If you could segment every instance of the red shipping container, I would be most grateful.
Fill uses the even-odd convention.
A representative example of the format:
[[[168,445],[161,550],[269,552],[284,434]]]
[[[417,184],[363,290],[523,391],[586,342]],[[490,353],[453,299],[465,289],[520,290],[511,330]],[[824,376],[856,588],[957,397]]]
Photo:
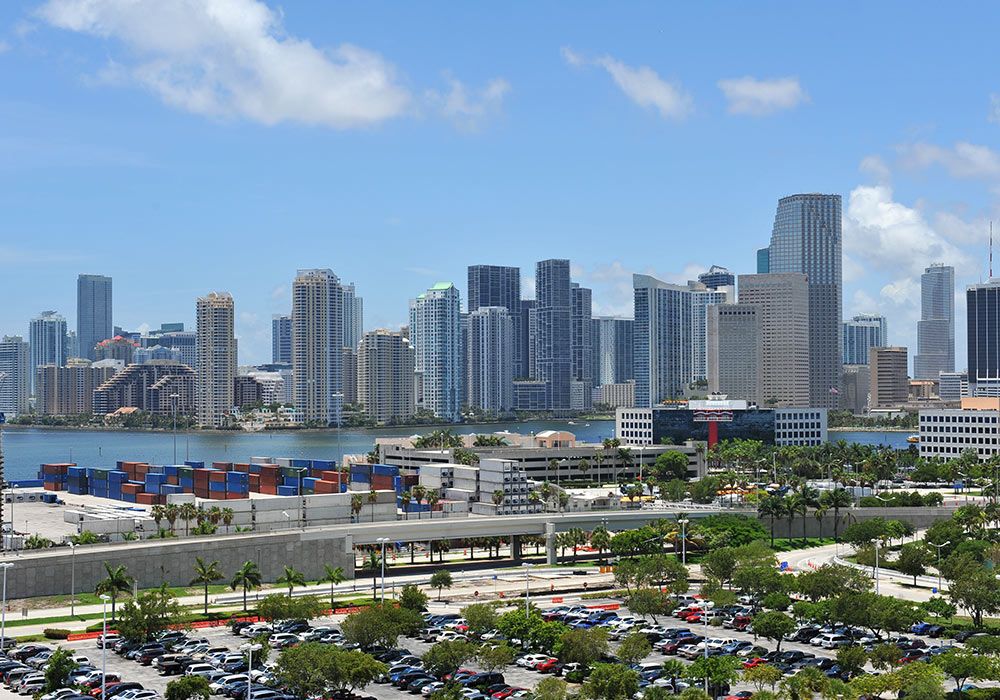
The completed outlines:
[[[341,478],[341,473],[338,471],[325,470],[320,472],[319,478],[323,480],[328,481],[339,483]]]
[[[65,490],[65,486],[63,484],[54,482],[43,482],[43,486],[45,490],[52,491],[60,491]]]
[[[232,463],[226,462],[213,462],[212,466],[215,469],[224,471],[228,471],[232,468]]]
[[[272,495],[277,495],[277,487],[273,485],[267,484],[262,484],[259,492],[263,494]]]
[[[209,480],[213,482],[226,482],[226,473],[221,471],[213,471],[209,476]]]
[[[249,472],[250,465],[247,463],[238,463],[232,465],[232,469],[229,471],[236,471],[245,473]]]

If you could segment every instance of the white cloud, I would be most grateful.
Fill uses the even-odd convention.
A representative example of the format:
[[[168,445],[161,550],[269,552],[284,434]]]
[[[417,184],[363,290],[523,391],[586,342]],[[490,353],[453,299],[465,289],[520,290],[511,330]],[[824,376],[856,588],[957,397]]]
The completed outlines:
[[[962,142],[957,142],[953,147],[948,148],[926,143],[915,143],[901,146],[897,149],[903,166],[913,170],[922,170],[937,166],[943,167],[952,177],[968,179],[995,179],[1000,177],[1000,154],[986,146]]]
[[[665,282],[683,285],[708,269],[704,264],[688,263],[678,272],[660,272],[650,267],[640,270],[629,269],[620,261],[616,260],[606,264],[602,264],[590,269],[573,270],[573,280],[593,289],[593,314],[600,316],[620,316],[631,317],[633,313],[634,292],[633,285],[633,273],[638,272],[652,276]]]
[[[891,171],[881,156],[875,155],[871,155],[862,159],[859,168],[860,171],[870,176],[880,184],[887,183],[891,177]]]
[[[689,115],[693,110],[693,100],[680,84],[663,79],[651,68],[647,66],[632,67],[608,55],[589,60],[567,47],[563,47],[560,52],[567,64],[576,67],[592,64],[604,68],[627,97],[635,103],[644,108],[654,108],[664,119],[681,119]]]
[[[511,90],[509,82],[501,78],[493,78],[481,89],[472,92],[460,81],[448,76],[449,89],[447,93],[441,94],[435,91],[428,91],[427,95],[432,104],[435,104],[443,115],[462,128],[471,129],[477,128],[482,120],[500,111],[505,97]]]
[[[790,77],[767,79],[760,79],[750,76],[745,77],[719,80],[718,85],[728,102],[728,111],[733,114],[742,114],[754,116],[765,116],[782,110],[791,109],[810,99],[799,83],[798,78]]]
[[[341,128],[370,126],[404,113],[410,102],[410,93],[397,82],[394,67],[376,53],[348,44],[325,50],[286,33],[279,14],[257,0],[47,0],[37,15],[55,27],[122,42],[129,50],[129,56],[104,73],[104,78],[115,78],[145,88],[173,107],[198,114],[225,118],[240,117],[268,125],[290,122]]]
[[[0,53],[4,53],[10,50],[11,49],[11,45],[7,42],[2,40],[0,40]]]

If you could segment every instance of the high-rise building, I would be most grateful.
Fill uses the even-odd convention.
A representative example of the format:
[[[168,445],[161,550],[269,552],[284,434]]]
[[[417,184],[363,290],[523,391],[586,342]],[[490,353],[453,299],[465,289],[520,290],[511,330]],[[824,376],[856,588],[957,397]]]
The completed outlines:
[[[908,365],[907,348],[894,346],[872,348],[869,355],[870,377],[870,408],[877,408],[902,405],[907,402],[909,395],[909,382],[907,374]]]
[[[734,287],[736,281],[733,273],[724,267],[712,265],[708,271],[698,276],[698,281],[708,289],[712,290],[724,287]]]
[[[276,314],[272,316],[272,363],[292,363],[292,319],[291,315]]]
[[[343,403],[352,405],[356,404],[358,400],[357,387],[357,364],[358,358],[356,348],[344,346],[341,351],[342,357],[342,369]]]
[[[343,300],[342,304],[344,321],[343,336],[344,347],[356,350],[363,331],[363,297],[357,296],[354,283],[342,287],[343,293]]]
[[[66,350],[67,338],[67,325],[64,317],[53,311],[44,311],[38,316],[31,320],[29,326],[30,364],[32,391],[34,393],[35,380],[37,376],[37,368],[44,365],[52,365],[58,367],[64,366],[68,358]]]
[[[513,349],[516,344],[512,319],[506,307],[495,307],[485,306],[471,312],[468,317],[467,373],[466,382],[468,394],[468,404],[471,408],[491,414],[501,415],[511,412],[513,408],[513,386],[514,374]]]
[[[888,345],[887,334],[887,322],[885,316],[872,314],[861,314],[843,322],[842,338],[843,342],[842,362],[846,365],[867,365],[870,347],[880,347]]]
[[[184,323],[163,323],[159,329],[150,331],[140,337],[140,343],[144,348],[161,347],[177,353],[180,361],[193,369],[197,367],[197,342],[196,333],[192,331],[184,331]],[[156,359],[175,359],[171,357],[157,357]]]
[[[707,379],[709,392],[726,394],[731,398],[756,403],[761,401],[761,376],[762,338],[759,306],[745,303],[715,304],[707,307]]]
[[[720,286],[711,290],[702,283],[689,282],[688,286],[691,292],[692,311],[691,316],[692,338],[692,362],[691,367],[692,373],[690,381],[705,381],[707,377],[707,310],[710,306],[735,301],[735,290],[733,286]]]
[[[917,353],[914,357],[914,378],[919,379],[938,379],[941,372],[953,372],[955,368],[954,309],[954,267],[936,263],[925,269],[921,279],[921,317],[917,324]]]
[[[548,410],[565,411],[571,408],[572,352],[571,343],[572,300],[569,259],[549,259],[536,263],[535,350],[535,378],[545,382]]]
[[[756,257],[756,270],[757,274],[764,274],[769,273],[770,269],[769,258],[769,248],[765,247],[757,250]]]
[[[235,308],[232,296],[228,293],[213,292],[197,299],[196,308],[197,339],[196,348],[196,382],[195,403],[198,423],[200,427],[216,428],[224,425],[234,406],[234,381],[237,370],[237,343],[234,333]]]
[[[461,340],[461,308],[459,291],[452,282],[439,282],[410,302],[410,338],[415,351],[415,371],[420,375],[421,387],[418,393],[422,398],[422,407],[429,410],[442,419],[457,421],[461,418],[462,377]]]
[[[809,358],[810,374],[809,379],[810,407],[837,409],[842,366],[842,232],[840,195],[816,194],[797,194],[779,199],[767,257],[769,273],[803,273],[808,279]]]
[[[523,337],[524,331],[521,294],[520,269],[516,267],[489,265],[474,265],[468,267],[468,309],[470,313],[484,307],[505,307],[511,319],[515,337],[514,358],[514,371],[516,377],[529,376],[525,354],[528,339]]]
[[[535,299],[521,299],[521,322],[518,341],[520,347],[521,367],[518,379],[534,378],[537,376],[536,363],[537,317],[535,310]]]
[[[592,290],[575,283],[571,283],[571,382],[576,384],[571,390],[571,409],[576,410],[586,410],[592,406],[594,339],[593,340]]]
[[[20,336],[4,336],[0,342],[0,411],[7,419],[29,410],[30,385],[30,359],[29,344]]]
[[[294,403],[307,423],[329,426],[340,424],[343,401],[343,332],[344,328],[343,309],[344,294],[338,277],[330,269],[306,269],[298,271],[292,286],[292,354]]]
[[[178,362],[158,360],[142,364],[129,365],[95,387],[93,399],[94,413],[105,414],[127,407],[159,415],[172,415],[175,410],[178,416],[190,415],[194,409],[196,375],[193,369]],[[234,399],[234,406],[242,405],[238,399]]]
[[[789,407],[810,407],[809,364],[809,290],[806,275],[797,273],[770,273],[739,276],[739,304],[757,305],[761,338],[761,359],[759,369],[761,403],[768,406]]]
[[[634,320],[628,318],[598,317],[593,320],[595,355],[594,381],[596,385],[615,384],[622,384],[634,378],[633,351]]]
[[[115,376],[124,367],[122,362],[115,360],[105,360],[94,362],[80,358],[68,359],[66,366],[44,365],[38,367],[35,380],[37,404],[37,412],[44,415],[74,415],[94,413],[93,393],[101,384]]]
[[[381,329],[363,333],[358,352],[358,399],[366,416],[378,423],[385,424],[404,421],[412,417],[415,410],[414,385],[415,352],[410,342],[402,333]]]
[[[116,359],[121,361],[128,365],[134,362],[135,350],[140,346],[136,341],[120,336],[117,336],[99,341],[95,347],[95,360]]]
[[[968,286],[966,294],[967,322],[968,381],[970,396],[1000,396],[1000,280],[992,279],[987,283]]]
[[[859,415],[865,413],[869,407],[869,403],[871,372],[871,367],[867,363],[862,365],[854,364],[845,364],[843,369],[842,382],[841,407]]]
[[[958,402],[964,397],[969,397],[969,387],[968,374],[965,372],[942,372],[939,381],[939,389],[938,394],[941,401]]]
[[[636,407],[649,408],[665,401],[683,396],[691,380],[692,346],[691,292],[688,287],[670,284],[647,275],[633,274],[634,300],[634,345],[635,397]]]
[[[96,358],[95,351],[96,344],[113,336],[113,307],[112,278],[101,275],[80,274],[77,280],[77,341],[79,356],[92,360]]]

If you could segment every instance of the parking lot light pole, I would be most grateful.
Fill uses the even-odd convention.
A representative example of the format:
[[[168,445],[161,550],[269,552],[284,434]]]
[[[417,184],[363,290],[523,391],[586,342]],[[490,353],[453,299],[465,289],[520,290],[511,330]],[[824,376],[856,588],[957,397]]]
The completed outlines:
[[[2,583],[2,607],[0,607],[0,651],[5,650],[7,646],[5,634],[6,601],[7,579],[7,570],[15,565],[10,562],[2,562],[0,566],[3,570]]]
[[[708,610],[707,605],[708,601],[706,600],[702,605],[702,615],[705,631],[705,637],[703,641],[705,665],[704,674],[704,692],[708,695],[708,667],[707,663],[708,657],[708,616],[707,614]]]
[[[937,591],[940,595],[942,588],[942,579],[940,566],[941,556],[941,549],[951,544],[950,540],[945,542],[946,543],[938,544],[929,543],[937,549],[937,574],[938,582]]]
[[[386,537],[377,538],[377,542],[381,545],[381,603],[383,606],[385,602],[385,569],[386,545],[390,540]]]
[[[530,592],[529,585],[530,577],[529,579],[530,570],[533,566],[533,564],[527,563],[522,563],[525,573],[525,616],[527,621],[529,614],[529,608]]]
[[[875,577],[875,592],[877,596],[880,592],[879,575],[879,542],[877,539],[874,541],[875,563],[875,567],[874,571]]]
[[[110,596],[101,593],[100,598],[102,601],[103,630],[102,641],[102,660],[101,683],[102,690],[101,697],[106,699],[106,658],[107,636],[107,620],[106,616],[107,608],[107,603],[110,599]]]
[[[246,694],[247,700],[252,700],[253,691],[252,690],[252,655],[254,651],[258,651],[262,649],[262,645],[257,643],[245,643],[239,648],[247,653],[247,661],[248,665],[247,676],[247,692]]]
[[[690,521],[687,519],[681,519],[677,521],[681,526],[681,537],[682,541],[681,545],[682,549],[682,564],[686,565],[686,526]]]

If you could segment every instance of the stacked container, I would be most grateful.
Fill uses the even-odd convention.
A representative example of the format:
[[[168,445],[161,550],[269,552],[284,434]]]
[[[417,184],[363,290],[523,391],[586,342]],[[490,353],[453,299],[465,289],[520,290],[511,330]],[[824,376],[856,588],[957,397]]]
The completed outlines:
[[[45,489],[51,491],[59,491],[66,490],[67,476],[69,467],[76,467],[76,463],[51,463],[49,464],[42,464],[39,473],[39,477],[42,481]]]

